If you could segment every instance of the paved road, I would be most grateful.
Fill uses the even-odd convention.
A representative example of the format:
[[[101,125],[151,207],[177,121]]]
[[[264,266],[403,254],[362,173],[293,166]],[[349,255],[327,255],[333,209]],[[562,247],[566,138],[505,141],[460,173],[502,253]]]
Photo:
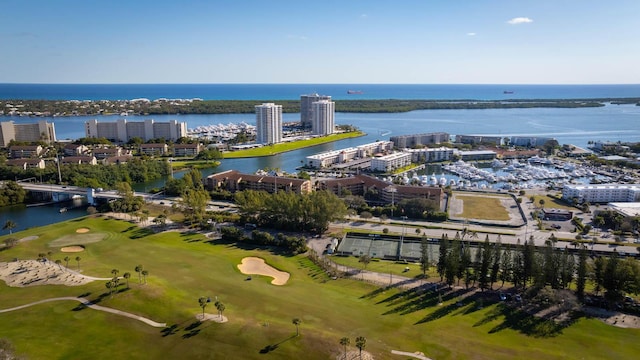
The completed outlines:
[[[46,299],[12,308],[6,309],[0,309],[0,313],[10,312],[45,303],[55,301],[77,301],[88,307],[93,309],[110,313],[126,317],[140,321],[154,327],[166,327],[166,323],[159,323],[144,317],[130,313],[119,310],[106,307],[94,304],[85,298],[79,297],[58,297],[56,298],[52,298]]]

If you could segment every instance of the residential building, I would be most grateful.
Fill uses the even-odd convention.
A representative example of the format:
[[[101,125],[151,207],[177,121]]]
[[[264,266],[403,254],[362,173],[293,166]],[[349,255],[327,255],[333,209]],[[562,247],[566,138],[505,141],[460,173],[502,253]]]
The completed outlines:
[[[124,152],[123,148],[117,147],[112,147],[110,148],[94,148],[92,151],[93,156],[94,156],[99,160],[105,159],[111,157],[117,156],[121,156]]]
[[[438,148],[431,148],[409,149],[402,150],[411,154],[411,161],[415,163],[431,163],[435,162],[452,161],[454,153],[454,149],[445,147],[440,147]]]
[[[167,144],[161,143],[148,143],[144,144],[141,144],[139,148],[140,153],[148,155],[152,155],[159,156],[166,155],[168,152],[168,148]]]
[[[133,159],[133,155],[131,154],[124,154],[126,155],[115,156],[106,158],[101,161],[105,165],[115,165],[124,164]]]
[[[282,105],[277,105],[273,103],[264,103],[261,105],[255,105],[256,115],[256,143],[263,144],[271,144],[280,143],[282,140]]]
[[[313,103],[321,101],[331,101],[331,96],[315,94],[301,95],[300,115],[301,119],[301,125],[304,127],[311,128],[313,123],[314,113]]]
[[[176,120],[171,120],[167,122],[156,122],[152,119],[148,119],[143,121],[129,121],[122,119],[112,122],[99,122],[95,119],[85,122],[85,133],[86,137],[100,138],[105,138],[115,142],[125,143],[134,137],[138,137],[145,141],[162,138],[169,141],[175,141],[182,137],[187,136],[187,127],[186,122],[179,122]]]
[[[315,168],[319,169],[328,167],[334,164],[344,163],[356,159],[360,159],[378,154],[383,154],[393,149],[393,143],[389,141],[377,141],[377,142],[365,144],[360,146],[328,151],[312,155],[306,157],[306,167]]]
[[[6,164],[10,166],[17,166],[25,170],[30,168],[34,168],[45,169],[45,163],[44,159],[38,158],[24,158],[22,159],[13,159],[7,160]]]
[[[97,160],[95,156],[66,156],[61,159],[61,163],[64,164],[84,164],[95,165],[97,164]]]
[[[88,147],[84,145],[70,143],[70,144],[65,145],[63,149],[63,154],[66,156],[77,156],[82,155],[88,152]]]
[[[428,133],[407,135],[393,136],[390,139],[394,144],[395,147],[399,149],[419,147],[422,146],[435,144],[446,143],[450,141],[450,137],[448,133],[440,132],[435,133]]]
[[[396,169],[402,168],[411,164],[411,153],[405,152],[400,152],[378,157],[372,158],[371,163],[371,171],[387,172],[391,172]]]
[[[10,157],[14,159],[21,158],[35,158],[40,156],[43,152],[42,146],[38,145],[21,145],[17,146],[11,146],[9,149],[9,153]]]
[[[549,141],[556,141],[556,138],[542,137],[531,137],[513,136],[510,140],[510,145],[514,146],[529,147],[537,147],[542,146]]]
[[[422,198],[434,201],[437,207],[441,209],[444,198],[444,191],[441,187],[401,185],[398,185],[369,176],[365,175],[354,175],[356,176],[346,178],[323,180],[319,181],[319,189],[330,191],[338,195],[347,189],[351,194],[362,196],[369,192],[379,193],[380,202],[390,204],[396,204],[403,199]]]
[[[205,180],[205,184],[208,190],[223,189],[233,192],[248,190],[265,191],[269,193],[273,193],[277,191],[284,191],[298,193],[298,194],[311,192],[312,188],[310,180],[276,176],[248,174],[241,173],[235,170],[229,170],[224,172],[219,173],[208,176]]]
[[[483,161],[492,160],[496,158],[497,154],[495,151],[487,150],[477,150],[473,151],[455,151],[454,154],[460,157],[461,160],[466,161]]]
[[[628,202],[640,202],[640,184],[589,184],[585,185],[567,184],[563,187],[562,194],[563,199],[570,201],[576,201],[580,203],[586,202],[591,203]]]
[[[190,144],[174,144],[173,147],[174,156],[179,157],[183,157],[190,156],[192,157],[198,155],[201,150],[201,145],[198,143],[194,143]]]
[[[41,120],[36,123],[24,124],[17,124],[13,121],[0,122],[0,147],[7,147],[12,140],[24,142],[29,142],[44,141],[48,143],[56,142],[55,127],[53,123],[49,123],[45,120]]]
[[[334,120],[335,110],[335,102],[327,100],[322,100],[312,103],[313,112],[312,117],[312,134],[317,135],[326,135],[333,134],[335,130],[335,124]]]
[[[502,144],[502,138],[498,136],[473,135],[472,135],[456,135],[455,140],[456,143],[477,145],[482,144],[493,145],[498,146]]]

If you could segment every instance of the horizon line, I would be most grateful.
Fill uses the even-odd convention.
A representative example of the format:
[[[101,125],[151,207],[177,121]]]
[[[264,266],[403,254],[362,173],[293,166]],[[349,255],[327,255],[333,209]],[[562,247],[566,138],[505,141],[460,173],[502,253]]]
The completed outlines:
[[[152,83],[129,83],[125,82],[119,83],[103,83],[99,82],[93,83],[68,83],[46,82],[0,82],[0,85],[346,85],[401,85],[406,86],[417,85],[452,86],[450,85],[471,86],[617,86],[640,85],[640,83],[313,83],[309,82],[293,83],[245,82],[226,82],[214,83],[216,82],[207,83],[203,82],[199,83],[172,83],[168,82]]]

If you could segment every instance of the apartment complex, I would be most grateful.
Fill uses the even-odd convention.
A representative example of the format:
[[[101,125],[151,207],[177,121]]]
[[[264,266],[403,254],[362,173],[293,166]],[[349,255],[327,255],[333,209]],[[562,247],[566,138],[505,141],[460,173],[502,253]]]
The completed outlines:
[[[390,172],[397,169],[407,166],[411,164],[411,154],[406,152],[399,152],[379,157],[375,157],[371,160],[371,164],[370,169],[373,171],[386,172]]]
[[[502,138],[498,136],[471,135],[455,135],[455,143],[468,144],[476,145],[479,144],[489,144],[493,145],[498,146],[502,144]]]
[[[182,137],[187,136],[187,126],[185,122],[179,122],[176,120],[171,120],[167,122],[156,122],[152,119],[148,119],[143,121],[129,121],[122,119],[112,122],[99,122],[96,119],[85,122],[85,137],[104,138],[117,142],[124,143],[135,137],[138,137],[145,141],[163,138],[169,141],[175,141]]]
[[[0,147],[6,147],[11,140],[28,142],[43,141],[51,143],[56,141],[55,128],[54,124],[43,120],[41,120],[36,123],[26,124],[17,124],[12,121],[0,122]]]
[[[298,194],[311,192],[312,188],[311,181],[309,180],[285,177],[264,175],[245,174],[241,173],[236,170],[230,170],[208,176],[205,180],[205,185],[208,190],[223,189],[233,192],[248,190],[265,191],[269,193],[273,193],[277,191],[284,191],[298,193]]]
[[[397,185],[366,175],[356,175],[352,177],[338,179],[320,180],[318,189],[330,191],[336,194],[341,194],[344,190],[348,190],[354,195],[364,196],[370,190],[379,194],[380,200],[385,203],[390,204],[396,204],[403,199],[422,198],[434,201],[438,208],[441,208],[444,198],[444,190],[439,187],[402,185]]]
[[[334,119],[335,111],[335,102],[327,100],[320,100],[312,103],[313,112],[312,117],[312,134],[317,135],[326,135],[333,134],[335,130],[335,123]]]
[[[277,105],[273,103],[264,103],[261,105],[255,105],[256,117],[256,143],[263,144],[271,144],[280,143],[282,140],[282,105]]]
[[[596,184],[582,185],[568,184],[563,187],[562,196],[564,200],[571,201],[576,200],[580,203],[584,202],[595,203],[622,202],[636,202],[640,201],[640,184]]]
[[[454,153],[454,149],[445,147],[440,147],[438,148],[432,148],[410,149],[406,149],[403,151],[411,154],[411,161],[415,163],[427,163],[447,161],[452,161]]]
[[[306,166],[319,169],[328,167],[334,164],[344,163],[355,159],[368,157],[380,153],[385,153],[393,149],[393,143],[389,141],[377,141],[379,142],[370,143],[354,147],[324,152],[312,155],[306,157]]]
[[[300,115],[301,123],[302,127],[312,128],[313,124],[314,112],[313,103],[321,101],[331,101],[331,96],[315,94],[301,95]]]
[[[395,147],[401,149],[427,145],[445,143],[449,142],[450,138],[449,133],[440,132],[435,133],[428,133],[408,135],[392,136],[390,139],[394,144]]]

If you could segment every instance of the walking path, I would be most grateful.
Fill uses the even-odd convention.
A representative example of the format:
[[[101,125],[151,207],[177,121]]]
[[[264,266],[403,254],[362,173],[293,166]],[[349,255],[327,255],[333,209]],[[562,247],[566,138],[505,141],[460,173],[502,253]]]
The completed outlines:
[[[85,298],[79,297],[58,297],[56,298],[50,298],[27,304],[7,309],[0,309],[0,313],[10,312],[26,308],[31,306],[38,305],[44,303],[56,301],[77,301],[88,307],[93,309],[110,313],[126,317],[143,322],[151,326],[160,328],[161,327],[166,327],[166,323],[159,323],[144,317],[127,312],[94,304]]]

